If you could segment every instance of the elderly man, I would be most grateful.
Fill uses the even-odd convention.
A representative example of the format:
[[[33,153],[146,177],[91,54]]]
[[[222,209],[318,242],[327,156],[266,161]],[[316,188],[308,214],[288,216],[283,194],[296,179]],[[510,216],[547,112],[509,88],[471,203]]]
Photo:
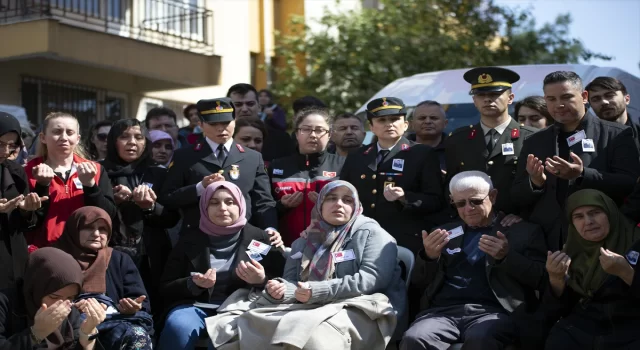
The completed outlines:
[[[481,350],[502,349],[513,341],[516,332],[509,316],[515,309],[526,308],[527,302],[536,301],[535,290],[539,290],[544,279],[545,260],[547,252],[543,232],[539,226],[522,221],[507,227],[502,226],[493,208],[498,193],[487,174],[479,171],[466,171],[458,174],[451,179],[449,186],[452,201],[462,221],[449,224],[428,234],[423,230],[423,250],[418,253],[412,281],[427,289],[422,301],[422,312],[404,335],[401,346],[403,350],[427,349],[434,350],[446,350],[453,343],[464,343],[464,350]]]

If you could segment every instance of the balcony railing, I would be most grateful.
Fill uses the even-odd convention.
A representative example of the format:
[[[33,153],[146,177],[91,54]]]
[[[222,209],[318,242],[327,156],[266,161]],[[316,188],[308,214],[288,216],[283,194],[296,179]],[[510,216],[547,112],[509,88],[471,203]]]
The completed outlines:
[[[166,46],[189,50],[205,54],[213,54],[212,12],[196,4],[205,0],[0,0],[0,25],[43,18],[53,18],[67,24]]]

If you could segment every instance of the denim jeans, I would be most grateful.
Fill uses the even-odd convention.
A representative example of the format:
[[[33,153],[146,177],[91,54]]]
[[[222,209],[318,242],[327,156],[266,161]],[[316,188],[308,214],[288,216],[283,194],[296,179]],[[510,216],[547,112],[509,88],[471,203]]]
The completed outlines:
[[[215,310],[201,309],[192,305],[181,305],[171,310],[168,315],[163,329],[159,339],[158,346],[159,349],[173,350],[178,349],[193,350],[201,337],[207,336],[207,340],[208,338],[205,323],[205,318],[215,315]],[[208,339],[209,350],[213,349],[212,343]]]

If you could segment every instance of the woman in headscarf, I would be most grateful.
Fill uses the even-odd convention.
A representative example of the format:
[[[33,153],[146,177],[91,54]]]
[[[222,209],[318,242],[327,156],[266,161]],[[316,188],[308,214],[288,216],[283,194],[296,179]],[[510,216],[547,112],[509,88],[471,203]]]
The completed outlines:
[[[565,248],[561,251],[549,252],[546,266],[549,276],[549,286],[542,304],[548,326],[552,327],[546,342],[546,349],[592,349],[596,343],[598,349],[640,349],[640,338],[637,333],[640,328],[640,274],[637,270],[640,248],[640,228],[627,218],[623,216],[612,199],[597,190],[588,189],[576,192],[569,197],[567,203],[567,213],[570,224]]]
[[[151,147],[146,135],[146,131],[142,123],[135,119],[124,119],[114,123],[109,132],[107,141],[108,147],[104,165],[112,184],[117,211],[117,217],[113,222],[113,237],[110,244],[116,249],[125,252],[131,256],[139,270],[154,307],[159,309],[157,293],[164,264],[164,260],[171,250],[171,243],[166,229],[176,225],[179,219],[179,213],[165,209],[161,204],[156,202],[156,193],[164,181],[167,169],[160,166],[155,166],[151,154]]]
[[[268,280],[263,295],[273,304],[289,304],[266,308],[263,304],[255,313],[251,310],[238,317],[235,324],[226,319],[227,315],[223,314],[206,321],[215,347],[235,341],[239,342],[240,348],[255,348],[257,341],[264,344],[261,349],[275,349],[284,347],[317,349],[384,349],[392,336],[398,317],[405,313],[406,288],[397,259],[397,246],[394,238],[375,221],[363,215],[357,191],[349,182],[337,180],[328,184],[320,191],[312,213],[311,223],[298,239],[292,244],[291,254],[287,260],[283,278]],[[242,332],[236,336],[229,336],[228,329],[242,328]],[[232,301],[228,299],[218,312],[225,311]],[[251,325],[251,330],[246,329],[241,325]],[[231,311],[228,315],[237,315],[238,311]]]
[[[153,161],[162,166],[167,167],[171,162],[175,149],[175,144],[173,138],[167,133],[163,131],[159,130],[153,130],[149,132],[149,136],[152,144],[152,157]]]
[[[82,289],[83,277],[80,267],[74,258],[59,249],[48,247],[39,249],[30,254],[25,272],[24,283],[0,293],[0,350],[60,349],[89,350],[100,348],[96,340],[99,333],[97,328],[105,318],[105,312],[99,302],[92,298],[76,303],[72,303]]]
[[[147,293],[137,268],[130,257],[126,254],[108,247],[112,229],[111,219],[105,211],[100,208],[88,206],[78,209],[68,218],[63,234],[54,246],[70,254],[77,262],[83,271],[84,282],[79,300],[95,298],[107,308],[107,319],[98,327],[100,344],[107,349],[132,350],[151,349],[151,336],[153,329],[153,323]]]
[[[23,232],[37,224],[37,218],[33,211],[41,207],[41,202],[48,200],[46,196],[41,198],[35,193],[30,193],[26,174],[22,166],[9,159],[11,155],[16,153],[22,143],[21,136],[21,127],[19,121],[8,113],[0,112],[0,267],[0,289],[13,287],[16,281],[22,278],[27,260],[27,243]]]
[[[246,218],[246,204],[242,192],[235,184],[225,181],[217,181],[208,186],[200,199],[200,223],[198,228],[183,233],[168,259],[163,276],[163,285],[161,290],[164,300],[171,305],[159,342],[160,349],[193,349],[201,334],[206,334],[204,319],[214,314],[219,305],[232,293],[238,289],[254,286],[262,288],[267,280],[267,276],[277,276],[281,274],[284,261],[281,254],[270,245],[278,246],[279,242],[271,242],[271,236],[263,230],[248,224]]]

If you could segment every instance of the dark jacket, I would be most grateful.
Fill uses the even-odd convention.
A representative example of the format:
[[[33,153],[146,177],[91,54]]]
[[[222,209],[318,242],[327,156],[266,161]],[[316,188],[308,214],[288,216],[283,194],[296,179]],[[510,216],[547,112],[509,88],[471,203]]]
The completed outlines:
[[[443,133],[441,135],[441,140],[439,144],[435,147],[431,147],[437,155],[440,163],[440,169],[446,171],[445,145],[446,139],[448,138],[447,134]],[[408,135],[407,136],[408,141],[409,140],[417,143],[417,137],[415,132],[413,132]]]
[[[267,133],[264,138],[264,142],[262,150],[262,156],[265,161],[269,162],[275,159],[286,157],[296,152],[296,147],[293,138],[285,131],[273,127],[266,123]]]
[[[277,207],[279,215],[279,230],[286,246],[290,246],[299,236],[301,232],[310,224],[311,216],[311,211],[315,204],[309,200],[308,193],[312,191],[319,193],[326,184],[339,177],[345,158],[338,155],[321,152],[321,153],[309,155],[295,154],[288,157],[277,159],[271,162],[268,169],[268,173],[270,177],[272,194],[277,203]],[[281,199],[284,195],[302,192],[304,196],[302,204],[295,208],[288,208],[282,205]]]
[[[448,188],[451,178],[460,172],[473,170],[485,172],[490,176],[494,186],[498,191],[497,199],[494,208],[498,212],[502,211],[507,214],[519,214],[519,203],[517,199],[510,198],[512,184],[516,176],[516,170],[518,162],[522,165],[526,163],[526,154],[521,152],[524,141],[538,129],[520,125],[513,118],[503,133],[490,154],[487,149],[484,133],[480,123],[456,129],[448,138],[445,143],[446,172],[445,193],[449,193]],[[506,143],[512,143],[514,155],[502,155],[502,145]]]
[[[269,184],[269,179],[260,153],[241,146],[233,142],[223,165],[220,163],[207,142],[203,141],[189,148],[177,150],[173,157],[159,200],[166,208],[183,211],[183,233],[199,226],[200,213],[199,208],[199,198],[196,187],[204,177],[221,171],[226,180],[232,182],[238,186],[244,194],[247,207],[246,216],[249,221],[255,215],[253,223],[262,228],[277,227],[278,222],[277,213]]]
[[[629,127],[630,127],[633,135],[635,145],[638,150],[640,157],[640,124],[633,122],[631,116],[629,115],[626,123],[624,124]]]
[[[23,232],[34,228],[37,222],[37,218],[34,212],[24,216],[19,209],[16,209],[7,214],[0,214],[0,267],[0,289],[10,288],[14,286],[16,282],[23,277],[27,261],[27,243]],[[22,195],[27,195],[29,192],[29,188],[26,174],[22,166],[10,160],[6,160],[0,166],[0,190],[1,197],[10,200]]]
[[[260,118],[264,121],[266,125],[272,128],[278,129],[286,132],[287,126],[286,113],[283,108],[276,104],[273,104],[267,107],[273,109],[273,113],[271,117],[266,116],[265,112],[261,112]]]
[[[135,299],[143,295],[147,296],[142,305],[142,310],[151,314],[150,300],[141,278],[140,273],[130,256],[115,249],[112,253],[106,273],[106,291],[105,295],[112,299],[116,303],[125,298]]]
[[[0,350],[32,350],[37,346],[32,343],[30,330],[21,283],[17,287],[0,291]],[[79,332],[82,321],[80,312],[76,308],[72,308],[71,312],[68,317],[69,322],[64,322],[61,330],[62,334],[67,334],[69,325],[73,328],[73,333],[75,341],[75,345],[71,349],[81,350],[85,349],[79,344]],[[98,350],[103,349],[98,340],[96,340],[94,349]],[[41,344],[38,348],[46,348],[46,345]]]
[[[430,147],[413,143],[403,137],[393,148],[378,168],[376,162],[378,150],[375,143],[368,146],[364,146],[348,156],[340,174],[340,179],[349,182],[357,188],[363,208],[363,214],[375,220],[397,240],[397,244],[417,252],[422,242],[421,231],[435,225],[426,221],[425,217],[432,213],[440,211],[444,204],[442,188],[442,179],[437,157]],[[388,201],[384,196],[384,187],[389,183],[402,188],[405,193],[406,204],[397,200],[392,202]]]
[[[164,302],[168,307],[164,309],[168,311],[177,305],[190,304],[197,302],[208,303],[211,292],[215,287],[196,296],[189,289],[187,280],[191,279],[191,272],[205,273],[211,266],[209,242],[208,236],[198,229],[194,229],[182,234],[178,242],[168,258],[162,278],[162,287],[161,292]],[[240,261],[250,261],[246,251],[252,240],[256,240],[270,245],[269,236],[265,231],[248,224],[242,229],[236,248],[234,260],[230,268],[231,276],[225,292],[228,296],[238,289],[251,287],[236,275],[235,270]],[[267,279],[282,276],[284,265],[284,258],[278,250],[273,247],[260,263],[264,267]]]
[[[512,312],[523,304],[537,305],[537,298],[534,292],[542,288],[544,284],[547,250],[542,229],[537,225],[522,221],[507,228],[497,224],[493,227],[491,235],[495,237],[498,231],[502,232],[508,239],[509,249],[507,256],[500,262],[496,262],[488,253],[485,257],[486,277],[498,301],[507,312]],[[418,253],[412,277],[412,283],[421,288],[426,288],[425,295],[421,303],[421,311],[429,307],[434,297],[440,290],[444,283],[445,271],[451,263],[451,254],[465,254],[456,248],[461,248],[464,234],[450,240],[443,250],[438,260],[430,260],[423,249]],[[460,221],[441,226],[445,230],[451,230],[460,226],[466,231],[468,227]]]
[[[523,159],[518,165],[517,176],[511,190],[512,200],[518,202],[523,209],[524,216],[530,221],[542,226],[547,236],[547,241],[550,249],[558,251],[566,240],[567,228],[564,206],[566,198],[576,191],[589,188],[599,190],[606,194],[620,205],[632,191],[640,172],[640,165],[638,153],[634,143],[631,130],[626,126],[611,122],[601,120],[587,113],[577,130],[585,130],[586,137],[594,142],[595,152],[584,152],[580,141],[569,149],[581,158],[584,166],[583,177],[569,181],[566,196],[560,203],[557,197],[558,178],[552,174],[545,172],[547,179],[542,189],[534,189],[526,169],[526,158],[530,153],[542,160],[558,155],[557,140],[561,126],[555,124],[540,131],[526,140],[521,153]]]

